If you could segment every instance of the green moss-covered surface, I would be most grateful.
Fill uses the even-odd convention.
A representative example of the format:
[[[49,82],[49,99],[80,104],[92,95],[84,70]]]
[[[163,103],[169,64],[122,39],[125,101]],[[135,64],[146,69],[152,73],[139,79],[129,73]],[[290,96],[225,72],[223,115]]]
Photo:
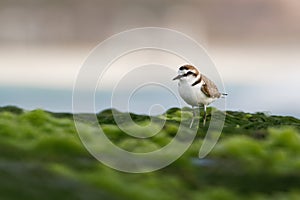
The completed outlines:
[[[218,143],[205,160],[196,159],[207,127],[200,127],[194,142],[186,153],[178,160],[164,169],[154,172],[142,174],[129,174],[113,170],[101,164],[86,151],[78,137],[71,114],[65,113],[52,113],[41,110],[27,111],[11,106],[0,108],[0,199],[128,199],[152,199],[211,199],[222,200],[247,199],[251,200],[276,199],[300,199],[300,120],[292,117],[270,116],[260,112],[254,114],[228,111],[222,135]],[[114,143],[122,148],[135,152],[145,152],[157,149],[169,143],[176,134],[179,124],[181,120],[189,120],[191,113],[189,109],[182,109],[173,108],[157,118],[167,119],[165,126],[159,133],[149,140],[131,138],[115,125],[111,110],[103,111],[97,115],[100,124],[107,135]],[[149,123],[150,117],[131,114],[132,119],[141,125]]]

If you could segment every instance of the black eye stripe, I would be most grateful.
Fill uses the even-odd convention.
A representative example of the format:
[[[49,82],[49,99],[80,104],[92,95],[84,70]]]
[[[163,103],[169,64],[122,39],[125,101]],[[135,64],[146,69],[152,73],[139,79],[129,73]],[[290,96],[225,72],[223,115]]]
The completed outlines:
[[[187,73],[183,75],[185,77],[189,75],[192,75],[196,77],[197,75],[197,74],[191,71],[188,71]]]
[[[188,70],[188,67],[184,66],[182,66],[178,69],[181,70]]]

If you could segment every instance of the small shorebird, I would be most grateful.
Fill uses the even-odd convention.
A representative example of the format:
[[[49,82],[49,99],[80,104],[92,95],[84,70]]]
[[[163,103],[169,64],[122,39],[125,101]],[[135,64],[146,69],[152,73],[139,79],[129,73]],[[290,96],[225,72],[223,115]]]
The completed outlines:
[[[193,117],[190,125],[190,129],[192,127],[196,113],[195,112],[194,107],[199,107],[203,106],[204,110],[203,125],[205,125],[206,121],[206,109],[209,104],[213,102],[217,99],[223,96],[228,95],[219,92],[217,87],[214,82],[209,79],[204,75],[199,72],[194,66],[190,65],[184,65],[179,68],[178,75],[173,80],[179,79],[178,90],[180,95],[186,103],[192,106],[193,112]]]

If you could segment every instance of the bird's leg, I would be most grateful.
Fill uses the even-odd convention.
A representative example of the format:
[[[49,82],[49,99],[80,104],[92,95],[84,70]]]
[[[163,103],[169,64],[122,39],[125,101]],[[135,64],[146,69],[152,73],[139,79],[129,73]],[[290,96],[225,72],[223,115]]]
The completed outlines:
[[[203,126],[205,126],[206,122],[206,114],[207,116],[206,111],[206,105],[204,105],[204,111],[203,122]]]
[[[192,106],[193,114],[192,120],[190,124],[190,128],[192,128],[192,124],[193,126],[195,115],[196,117],[194,106]]]

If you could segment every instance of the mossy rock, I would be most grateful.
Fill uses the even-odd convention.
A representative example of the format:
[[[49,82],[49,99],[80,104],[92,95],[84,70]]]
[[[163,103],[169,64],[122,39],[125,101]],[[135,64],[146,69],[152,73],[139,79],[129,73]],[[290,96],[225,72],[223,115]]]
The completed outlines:
[[[8,112],[16,114],[21,114],[23,113],[23,109],[19,108],[15,106],[3,106],[5,107],[0,107],[0,112]]]
[[[211,153],[202,161],[198,159],[198,153],[206,135],[207,127],[200,126],[195,140],[188,150],[177,160],[170,165],[158,171],[144,174],[130,174],[119,172],[104,165],[88,153],[77,134],[72,114],[68,113],[52,113],[42,110],[27,111],[14,107],[0,108],[0,189],[0,199],[39,199],[43,197],[47,199],[161,199],[231,199],[253,200],[258,199],[298,199],[300,195],[300,134],[300,120],[292,117],[273,116],[263,113],[250,113],[227,111],[225,123],[221,137]],[[154,119],[166,120],[162,129],[157,134],[150,138],[138,139],[128,135],[117,126],[113,116],[113,112],[121,117],[130,116],[138,125],[147,125],[150,120],[149,116],[124,113],[109,109],[97,114],[97,118],[104,132],[114,144],[129,151],[136,152],[149,152],[157,150],[166,145],[175,137],[181,122],[186,135],[191,131],[187,125],[192,115],[192,110],[188,108],[172,108]],[[94,133],[94,124],[85,123],[82,127],[86,133]],[[208,125],[210,118],[211,112],[219,112],[211,107],[208,111]],[[84,114],[89,116],[93,114]]]

